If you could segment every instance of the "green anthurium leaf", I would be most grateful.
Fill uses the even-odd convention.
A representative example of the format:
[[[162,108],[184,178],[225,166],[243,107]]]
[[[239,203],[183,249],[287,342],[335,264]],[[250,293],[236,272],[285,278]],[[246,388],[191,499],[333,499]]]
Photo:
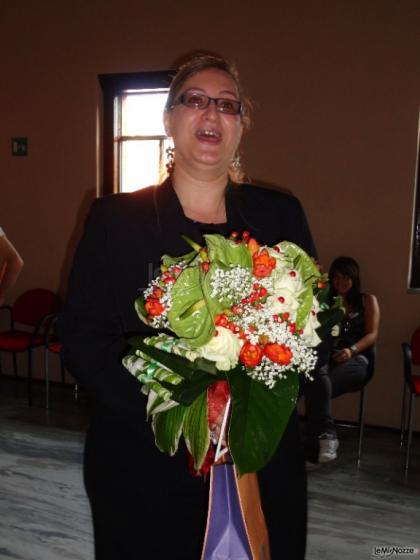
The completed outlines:
[[[172,257],[168,255],[163,255],[161,259],[162,265],[165,267],[169,267],[172,265],[180,263],[180,262],[191,263],[197,255],[197,250],[196,252],[195,250],[181,256],[176,257]]]
[[[225,238],[218,234],[209,234],[204,236],[208,250],[208,253],[210,262],[218,262],[228,267],[239,265],[245,268],[252,269],[253,264],[252,257],[247,247],[244,243],[236,243]]]
[[[175,454],[178,449],[179,441],[182,433],[184,420],[188,409],[181,405],[179,405],[166,411],[155,414],[152,419],[152,428],[154,432],[156,445],[163,452],[165,452],[171,455]]]
[[[186,268],[179,276],[172,290],[172,306],[168,313],[168,318],[172,329],[178,337],[185,339],[192,347],[198,347],[204,344],[210,340],[214,331],[214,325],[208,309],[206,305],[201,306],[192,313],[189,312],[193,306],[204,299],[203,293],[200,280],[200,273],[198,268]]]
[[[313,259],[302,249],[298,246],[288,241],[284,241],[279,244],[281,249],[285,254],[288,259],[292,262],[294,267],[298,270],[304,282],[313,281],[319,278],[321,274]]]
[[[298,379],[296,374],[290,374],[284,379],[278,381],[272,390],[262,383],[254,380],[236,368],[227,374],[231,393],[232,405],[229,433],[229,446],[235,464],[240,475],[260,470],[270,460],[277,448],[288,422],[290,416],[295,406],[298,393]]]
[[[203,464],[210,442],[210,434],[208,426],[207,399],[207,392],[203,391],[187,409],[183,424],[183,434],[187,447],[194,459],[194,469],[199,470]]]
[[[313,293],[312,286],[309,284],[302,293],[299,294],[299,301],[300,305],[296,315],[296,328],[299,329],[304,328],[308,315],[312,309],[313,301]]]

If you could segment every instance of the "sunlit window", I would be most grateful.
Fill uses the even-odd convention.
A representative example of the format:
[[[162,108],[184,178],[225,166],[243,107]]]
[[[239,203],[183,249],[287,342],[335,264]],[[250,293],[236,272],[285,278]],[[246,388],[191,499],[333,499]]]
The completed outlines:
[[[115,158],[115,177],[117,184],[117,190],[121,192],[130,192],[160,182],[165,172],[167,159],[166,152],[169,142],[163,127],[163,112],[168,90],[160,88],[151,90],[142,90],[126,92],[115,98],[115,122],[114,126]]]

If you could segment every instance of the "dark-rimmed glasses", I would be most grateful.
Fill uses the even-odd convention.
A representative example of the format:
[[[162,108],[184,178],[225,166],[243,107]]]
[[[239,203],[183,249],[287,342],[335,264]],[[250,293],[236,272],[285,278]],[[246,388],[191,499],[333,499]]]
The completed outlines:
[[[214,102],[217,111],[226,114],[233,115],[237,115],[241,113],[241,102],[236,100],[225,98],[213,98],[203,93],[188,91],[180,95],[178,99],[174,103],[172,107],[178,104],[182,104],[188,108],[204,110],[209,106],[210,102]]]

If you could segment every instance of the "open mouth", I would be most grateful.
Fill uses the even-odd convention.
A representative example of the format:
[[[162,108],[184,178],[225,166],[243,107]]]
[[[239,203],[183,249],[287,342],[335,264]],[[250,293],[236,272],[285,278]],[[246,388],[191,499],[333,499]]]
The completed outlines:
[[[199,140],[207,142],[216,143],[220,142],[222,138],[221,132],[217,130],[204,129],[200,129],[196,132],[196,136]]]

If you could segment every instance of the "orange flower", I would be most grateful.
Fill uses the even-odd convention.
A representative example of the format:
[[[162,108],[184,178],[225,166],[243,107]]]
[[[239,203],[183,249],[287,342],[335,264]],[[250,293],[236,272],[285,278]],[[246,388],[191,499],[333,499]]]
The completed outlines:
[[[250,238],[247,242],[247,247],[251,254],[252,255],[253,255],[258,252],[260,246],[259,244],[254,238]]]
[[[269,256],[267,249],[263,249],[259,254],[255,253],[253,256],[253,273],[256,277],[261,278],[265,277],[270,275],[272,271],[276,266],[276,259]]]
[[[264,348],[264,354],[273,362],[277,363],[281,365],[288,365],[293,357],[293,353],[289,347],[283,344],[269,343]]]
[[[153,317],[158,316],[162,314],[164,310],[164,307],[157,298],[150,298],[146,301],[145,306],[145,308],[148,314],[148,315]]]
[[[263,356],[263,350],[259,345],[255,345],[249,342],[245,342],[240,352],[239,359],[241,363],[248,367],[254,367],[260,363]]]

